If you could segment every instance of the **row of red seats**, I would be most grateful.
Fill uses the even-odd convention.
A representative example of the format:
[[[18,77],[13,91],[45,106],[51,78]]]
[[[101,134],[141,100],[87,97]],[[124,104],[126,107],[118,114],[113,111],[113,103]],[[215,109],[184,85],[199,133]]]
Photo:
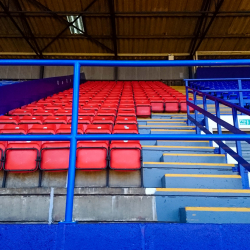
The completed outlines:
[[[46,124],[48,125],[28,124],[15,125],[11,124],[3,124],[2,127],[0,125],[0,134],[71,134],[71,124]],[[137,125],[133,124],[125,124],[127,125],[116,124],[113,128],[113,124],[78,124],[78,134],[138,134],[138,129]]]
[[[0,169],[4,169],[5,171],[26,172],[36,171],[38,168],[45,171],[64,171],[68,169],[70,142],[38,142],[0,142]],[[139,141],[112,141],[110,144],[109,141],[80,141],[77,143],[76,160],[76,169],[83,170],[101,170],[107,168],[108,166],[112,169],[119,170],[137,170],[141,168],[141,146]]]
[[[135,110],[134,115],[145,117],[151,115],[151,111],[154,112],[186,112],[186,100],[184,95],[164,84],[159,82],[155,82],[151,83],[145,82],[142,84],[139,82],[123,82],[125,83],[103,82],[101,84],[97,82],[88,82],[81,85],[79,103],[80,111],[80,115],[84,115],[83,109],[87,113],[91,110],[107,109],[108,110],[126,110],[130,111]],[[11,115],[21,115],[21,113],[31,114],[33,110],[35,115],[70,115],[72,96],[72,90],[66,90],[66,91],[40,101],[22,108],[26,111],[15,110]]]
[[[72,121],[71,116],[25,116],[21,117],[17,116],[0,116],[0,130],[4,125],[11,124],[18,125],[27,124],[29,128],[32,124],[48,125],[46,124],[56,124],[57,126],[60,124],[71,124]],[[137,121],[136,117],[132,116],[118,116],[115,120],[115,116],[94,116],[96,117],[88,116],[79,116],[78,119],[78,124],[87,124],[85,125],[92,124],[108,124],[112,125],[112,127],[116,124],[125,124],[123,125],[133,124],[137,125]]]

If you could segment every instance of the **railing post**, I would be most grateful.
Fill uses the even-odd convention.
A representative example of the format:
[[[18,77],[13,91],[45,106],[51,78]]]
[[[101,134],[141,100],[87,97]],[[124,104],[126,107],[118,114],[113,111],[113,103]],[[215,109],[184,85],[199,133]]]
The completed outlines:
[[[207,98],[204,94],[203,96],[203,108],[206,112],[207,110]],[[206,129],[209,130],[208,117],[206,116],[204,116],[205,124]],[[209,146],[212,147],[213,142],[211,141],[209,141]]]
[[[186,104],[189,99],[188,85],[188,81],[186,79],[185,83],[186,89]],[[188,104],[187,105],[187,117],[190,115],[190,108]],[[191,122],[187,119],[187,125],[191,125]]]
[[[244,107],[244,102],[242,90],[242,82],[240,78],[238,81],[239,96],[240,106],[243,107]]]
[[[73,90],[72,111],[72,116],[71,135],[70,148],[69,165],[68,174],[67,191],[66,204],[65,215],[65,219],[64,223],[72,223],[73,209],[74,192],[75,180],[75,170],[76,154],[77,142],[76,135],[77,137],[78,117],[79,96],[80,74],[80,63],[76,62],[74,66],[74,73]]]
[[[242,185],[243,189],[249,189],[249,187],[248,172],[241,164],[237,164],[239,165],[240,174],[242,179]],[[233,122],[235,127],[238,128],[239,128],[239,126],[237,114],[237,110],[234,108],[232,108]],[[243,156],[242,155],[241,141],[236,141],[236,145],[237,153],[239,156]]]
[[[220,120],[220,105],[219,101],[216,100],[215,103],[215,107],[216,115]],[[222,133],[221,124],[220,126],[217,122],[217,131],[220,136]],[[219,148],[219,153],[221,154],[225,154],[225,152],[220,146]]]
[[[197,93],[195,90],[193,93],[194,105],[197,105]],[[197,110],[193,111],[195,112],[195,120],[198,121],[198,111]],[[200,128],[199,130],[198,126],[196,126],[196,134],[200,134]]]

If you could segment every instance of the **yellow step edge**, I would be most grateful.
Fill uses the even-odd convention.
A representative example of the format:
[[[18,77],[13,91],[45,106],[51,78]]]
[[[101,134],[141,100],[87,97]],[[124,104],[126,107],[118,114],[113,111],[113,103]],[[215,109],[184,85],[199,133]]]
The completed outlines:
[[[182,132],[180,131],[191,132],[197,132],[194,130],[176,130],[162,129],[151,129],[151,131],[177,131]]]
[[[168,115],[166,116],[172,115],[179,116],[183,116],[187,113],[152,113],[152,115]]]
[[[158,141],[163,142],[204,142],[209,143],[209,141],[190,141],[176,140],[157,140],[158,143]]]
[[[165,174],[165,177],[191,177],[208,178],[228,178],[237,179],[241,179],[241,176],[239,175],[214,175],[198,174]]]
[[[149,118],[141,119],[142,118],[136,120],[139,121],[152,120],[156,121],[154,120],[159,121],[157,120],[162,121],[179,121],[188,120],[186,119],[147,119]]]
[[[220,166],[231,167],[235,167],[235,165],[233,164],[228,164],[224,163],[226,164],[220,163],[192,163],[188,162],[190,163],[182,162],[143,162],[143,164],[152,165],[162,165],[160,164],[167,165],[187,165],[204,166]]]
[[[170,125],[139,125],[139,127],[147,127],[145,128],[149,127],[153,127],[151,126],[156,127],[162,128],[160,127],[167,127],[165,128],[169,127],[173,127],[178,128],[176,127],[185,128],[195,128],[195,126],[189,126],[185,125],[187,126],[183,125],[185,126]]]
[[[185,210],[188,211],[213,211],[218,212],[216,211],[221,212],[250,212],[250,208],[240,208],[236,207],[238,208],[232,207],[185,207]]]
[[[163,148],[188,148],[193,149],[191,148],[196,149],[194,148],[199,149],[215,149],[215,147],[207,147],[203,146],[205,147],[201,146],[202,147],[196,146],[162,146],[146,145],[142,145],[142,147],[148,147]]]
[[[250,190],[248,189],[249,190],[243,189],[245,190],[237,189],[203,189],[185,188],[156,188],[156,191],[161,192],[189,192],[206,193],[243,193],[250,194]]]
[[[167,155],[178,156],[204,156],[215,157],[219,156],[220,157],[225,157],[225,155],[223,154],[190,154],[174,153],[164,153],[163,156],[169,156]]]
[[[146,122],[149,123],[154,123],[152,124],[157,123],[169,123],[167,124],[172,123],[178,123],[176,122]],[[186,122],[177,122],[180,123],[186,124]]]
[[[137,121],[143,121],[147,120],[152,121],[150,120],[155,121],[186,121],[187,119],[186,118],[176,119],[168,119],[164,118],[166,119],[162,118],[163,119],[157,118],[138,118]]]

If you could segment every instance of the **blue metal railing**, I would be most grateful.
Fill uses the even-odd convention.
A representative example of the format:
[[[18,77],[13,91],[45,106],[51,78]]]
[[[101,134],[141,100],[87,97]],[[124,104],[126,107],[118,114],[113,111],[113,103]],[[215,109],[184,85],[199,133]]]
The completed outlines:
[[[237,92],[239,95],[237,99],[238,100],[230,100],[228,101],[234,103],[238,104],[238,102],[240,106],[244,107],[244,104],[248,104],[250,103],[250,99],[248,99],[244,100],[243,92],[250,92],[250,89],[244,89],[243,86],[242,82],[246,82],[247,81],[250,88],[250,78],[223,78],[225,79],[219,78],[213,78],[209,79],[186,79],[185,81],[187,82],[187,86],[192,87],[196,89],[196,87],[192,85],[197,85],[197,82],[214,82],[218,83],[219,82],[224,83],[228,81],[233,81],[237,82],[238,86],[238,89],[199,89],[204,93],[215,93],[213,94],[226,92],[229,93],[233,93]],[[198,84],[198,86],[202,88],[203,86],[199,86]]]
[[[217,123],[217,131],[219,135],[222,135],[222,131],[221,127],[223,127],[233,134],[242,135],[247,135],[245,132],[240,130],[239,127],[237,115],[237,112],[250,116],[250,110],[246,109],[245,108],[211,95],[206,92],[211,92],[211,90],[201,91],[194,88],[189,87],[188,84],[190,80],[185,80],[186,84],[187,115],[188,124],[194,123],[196,126],[196,132],[198,135],[202,131],[206,134],[213,134],[209,131],[208,118]],[[241,143],[238,141],[236,141],[236,145],[237,153],[235,152],[229,147],[220,140],[215,141],[219,147],[219,150],[221,154],[226,152],[234,158],[239,164],[239,170],[242,177],[242,182],[243,188],[249,188],[248,171],[250,171],[250,165],[247,161],[242,158],[242,152]],[[220,103],[232,109],[233,125],[230,124],[221,119],[220,112]],[[215,106],[216,115],[214,115],[208,111],[207,106],[207,100],[213,101]],[[204,116],[205,128],[202,124],[198,122],[198,112]],[[202,96],[203,108],[198,106],[197,96]],[[190,114],[190,107],[194,109],[194,119]],[[189,100],[189,93],[193,94],[193,101]],[[240,81],[239,87],[241,92],[245,90],[241,88],[241,80],[237,80]],[[250,140],[243,140],[245,141],[250,144]]]
[[[187,135],[183,134],[179,135],[173,134],[148,134],[150,135],[141,134],[137,135],[133,134],[123,134],[101,135],[77,135],[78,110],[80,75],[80,66],[95,66],[118,67],[129,67],[133,66],[140,67],[154,67],[183,66],[208,66],[243,65],[250,65],[250,60],[205,60],[195,61],[191,60],[169,61],[118,61],[109,60],[111,61],[101,60],[8,60],[0,60],[0,65],[8,65],[12,66],[16,65],[23,66],[33,65],[44,66],[74,66],[73,98],[72,111],[72,126],[70,135],[0,135],[0,141],[24,141],[28,140],[33,141],[44,141],[48,140],[59,141],[70,141],[70,150],[67,193],[65,215],[65,223],[72,223],[74,193],[75,171],[76,147],[77,140],[208,140],[215,141],[224,140],[235,141],[250,140],[250,135],[244,134],[240,134],[224,135],[220,134],[216,135],[211,134],[203,135],[198,134],[196,135]]]

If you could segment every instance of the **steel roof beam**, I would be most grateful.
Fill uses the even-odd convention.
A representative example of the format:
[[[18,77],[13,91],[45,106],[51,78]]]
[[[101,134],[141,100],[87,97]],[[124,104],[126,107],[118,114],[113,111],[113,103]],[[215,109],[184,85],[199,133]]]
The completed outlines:
[[[32,44],[26,36],[25,34],[19,26],[15,20],[11,15],[11,14],[8,9],[3,3],[4,2],[0,1],[0,5],[4,11],[10,19],[13,24],[25,40],[31,48],[36,54],[39,58],[40,56],[40,54]]]
[[[61,16],[57,15],[56,13],[52,11],[48,8],[36,0],[26,0],[33,4],[37,6],[37,7],[46,11],[50,13],[51,13],[52,16],[61,22],[67,25],[67,26],[69,25],[68,21]],[[112,50],[108,47],[94,38],[89,35],[85,33],[82,33],[81,35],[86,37],[93,42],[104,49],[109,52],[113,52],[113,50]],[[72,24],[70,25],[79,31],[82,32],[79,28]],[[86,7],[89,8],[93,3],[97,1],[98,0],[93,0],[91,4]],[[62,32],[61,30],[60,34]]]
[[[30,36],[30,38],[34,43],[36,48],[39,53],[39,58],[43,58],[42,52],[39,47],[35,37],[33,33],[27,20],[26,19],[25,14],[24,16],[21,12],[20,15],[20,17],[22,21],[24,29],[25,29],[26,26],[27,32],[26,36],[29,40],[28,36]],[[14,0],[14,3],[17,9],[21,11],[22,11],[22,8],[18,0]]]
[[[208,11],[210,8],[212,0],[203,0],[202,7],[201,6],[201,11],[205,11],[197,21],[194,33],[195,33],[195,36],[191,42],[190,47],[190,54],[191,58],[193,56],[195,52],[195,48],[199,38],[202,33],[202,30],[206,23],[208,17],[206,11]]]

